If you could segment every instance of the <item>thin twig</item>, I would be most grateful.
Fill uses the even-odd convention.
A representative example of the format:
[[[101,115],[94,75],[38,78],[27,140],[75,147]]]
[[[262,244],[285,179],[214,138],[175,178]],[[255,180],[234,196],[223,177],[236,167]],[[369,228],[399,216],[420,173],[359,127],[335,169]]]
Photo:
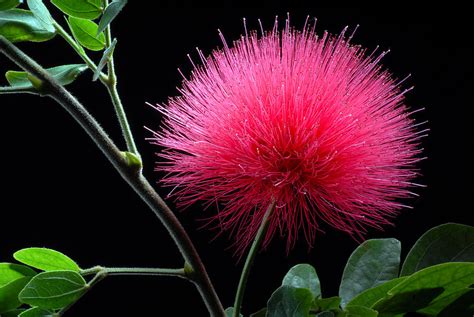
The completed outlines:
[[[147,204],[161,221],[170,234],[191,270],[186,274],[196,285],[211,315],[221,317],[225,316],[222,305],[214,289],[203,264],[189,236],[175,215],[142,174],[134,168],[129,166],[126,159],[114,143],[101,127],[94,117],[90,115],[83,105],[62,86],[43,68],[4,37],[0,35],[0,51],[19,66],[42,81],[42,90],[61,105],[80,125],[87,133],[124,179]]]

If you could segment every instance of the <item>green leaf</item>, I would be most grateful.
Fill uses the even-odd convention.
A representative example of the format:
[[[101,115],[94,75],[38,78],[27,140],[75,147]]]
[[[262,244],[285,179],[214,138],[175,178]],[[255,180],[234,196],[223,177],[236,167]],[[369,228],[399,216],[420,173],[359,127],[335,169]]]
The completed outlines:
[[[18,315],[18,317],[51,317],[55,316],[54,313],[54,312],[37,307],[33,307],[25,311]]]
[[[103,55],[101,59],[93,76],[93,81],[96,81],[99,77],[102,70],[110,60],[114,52],[117,41],[118,40],[114,39],[110,46],[105,50]]]
[[[7,71],[5,75],[6,78],[10,85],[10,86],[15,87],[33,87],[32,83],[29,79],[30,77],[28,73],[20,71]]]
[[[366,290],[359,294],[350,301],[347,305],[371,307],[373,305],[378,301],[386,296],[387,296],[388,291],[406,279],[406,277],[401,277],[389,281],[375,287]]]
[[[116,17],[124,7],[127,3],[128,0],[113,0],[106,8],[102,17],[99,23],[99,28],[98,33],[99,33],[103,32],[106,28]]]
[[[409,252],[403,264],[401,271],[400,276],[410,275],[423,268],[438,264],[448,262],[474,262],[474,227],[455,223],[448,223],[432,228],[422,235]]]
[[[227,317],[232,317],[234,312],[234,308],[232,307],[227,307],[229,308],[225,309],[225,313]],[[238,315],[243,317],[243,315],[239,313],[240,314]]]
[[[8,10],[14,8],[20,4],[20,0],[0,0],[0,11],[3,11]]]
[[[389,295],[388,299],[383,299],[378,302],[374,304],[373,308],[378,311],[382,316],[389,315],[398,314],[417,311],[425,307],[435,298],[440,295],[443,291],[443,287],[435,287],[433,288],[424,288],[416,289],[399,293],[394,296]]]
[[[282,285],[291,286],[297,288],[302,288],[310,290],[313,295],[313,298],[317,298],[321,295],[320,282],[315,269],[311,265],[307,264],[299,264],[292,267],[285,276],[282,282]]]
[[[0,288],[0,313],[8,312],[19,307],[21,303],[18,298],[18,295],[28,282],[30,281],[31,277],[27,276],[28,277],[22,277],[11,282],[1,287]]]
[[[83,72],[88,68],[85,64],[72,64],[70,65],[64,65],[46,69],[50,74],[54,78],[62,85],[65,86],[71,83]],[[6,74],[6,78],[10,85],[16,87],[33,87],[31,79],[26,72],[16,71],[8,71]]]
[[[367,307],[353,305],[355,306],[349,306],[349,305],[345,307],[346,317],[376,317],[378,316],[378,312],[374,310]]]
[[[474,284],[474,263],[460,263],[446,263],[433,266],[423,269],[408,277],[389,291],[386,296],[374,304],[371,308],[377,310],[381,313],[403,313],[414,310],[435,316],[443,307],[439,303],[445,303],[447,298],[451,297],[453,293],[455,293]]]
[[[30,268],[29,267],[17,264],[9,263],[0,263],[0,287],[1,287],[15,280],[28,276],[33,276],[37,273]]]
[[[398,276],[401,246],[399,241],[395,239],[374,239],[366,241],[359,246],[351,255],[344,270],[339,291],[339,295],[342,299],[341,304],[342,308],[353,298],[365,290],[372,288]]]
[[[103,9],[101,5],[101,0],[51,0],[52,3],[66,15],[78,18],[88,19],[90,20],[95,19],[101,15]]]
[[[12,42],[20,42],[24,41],[39,42],[50,40],[56,35],[56,32],[44,28],[42,24],[34,15],[31,11],[19,9],[13,9],[6,11],[0,11],[0,34]]]
[[[20,262],[28,265],[45,271],[64,270],[69,270],[79,272],[80,270],[79,266],[71,259],[67,256],[57,251],[51,249],[43,248],[27,248],[15,252],[13,256],[16,260]]]
[[[450,317],[454,316],[459,317],[470,317],[474,316],[474,289],[467,289],[465,293],[447,306],[438,314],[438,317]]]
[[[105,35],[102,33],[97,34],[98,28],[97,24],[91,21],[79,18],[69,17],[68,20],[69,25],[75,39],[84,47],[90,50],[95,51],[99,51],[105,49]]]
[[[333,297],[316,299],[313,303],[312,308],[321,311],[331,310],[335,310],[339,309],[341,300],[341,298],[337,296]]]
[[[19,308],[21,309],[17,309],[11,310],[7,312],[1,313],[0,317],[17,317],[26,309]]]
[[[451,291],[451,292],[441,296],[432,301],[428,306],[428,307],[421,309],[420,312],[425,312],[428,314],[436,314],[438,313],[446,307],[457,300],[458,300],[458,298],[462,296],[470,290],[469,288],[462,288],[464,289],[459,289],[455,291]]]
[[[251,313],[249,317],[266,317],[267,312],[267,308],[263,308],[258,311],[252,314]]]
[[[322,312],[321,312],[315,315],[317,317],[335,317],[334,313],[330,311],[324,311]]]
[[[268,302],[267,309],[267,317],[305,317],[309,316],[309,312],[313,299],[312,293],[308,289],[296,288],[289,286],[281,286],[273,293]]]
[[[31,11],[37,19],[45,29],[51,32],[55,32],[55,29],[53,25],[53,21],[54,21],[45,5],[43,4],[42,0],[27,0],[28,6]]]
[[[62,308],[78,300],[89,287],[86,282],[80,274],[74,271],[52,271],[50,272],[43,272],[35,276],[31,280],[19,294],[19,298],[21,302],[46,309],[57,309]]]

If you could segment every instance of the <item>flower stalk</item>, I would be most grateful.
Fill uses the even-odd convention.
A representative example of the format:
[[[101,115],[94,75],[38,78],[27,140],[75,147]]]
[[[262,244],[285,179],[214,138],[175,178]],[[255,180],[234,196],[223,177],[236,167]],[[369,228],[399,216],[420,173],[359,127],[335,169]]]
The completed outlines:
[[[275,208],[275,199],[272,199],[272,201],[267,208],[257,233],[248,254],[242,271],[237,290],[234,303],[234,308],[232,317],[240,317],[240,311],[245,291],[247,282],[250,272],[252,266],[254,262],[256,256],[264,240],[265,235],[267,232],[270,222],[271,216]]]

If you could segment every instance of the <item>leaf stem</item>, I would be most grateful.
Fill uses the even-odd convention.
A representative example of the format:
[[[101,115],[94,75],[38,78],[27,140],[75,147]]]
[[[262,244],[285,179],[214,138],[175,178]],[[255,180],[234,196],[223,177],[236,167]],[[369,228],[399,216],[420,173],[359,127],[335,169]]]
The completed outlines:
[[[128,120],[117,89],[117,78],[115,70],[114,59],[114,54],[111,54],[109,59],[107,63],[108,71],[108,75],[106,81],[100,77],[101,80],[106,87],[111,98],[126,144],[128,151],[134,154],[140,158],[140,155],[136,146],[133,135],[129,125]],[[112,42],[111,29],[110,23],[106,28],[105,33],[105,38],[106,48],[109,48]],[[109,0],[104,0],[105,7],[109,6]]]
[[[189,236],[175,215],[142,174],[136,172],[136,168],[129,165],[126,158],[94,118],[84,107],[81,103],[62,86],[43,68],[0,34],[0,51],[24,70],[35,76],[43,82],[45,92],[62,106],[79,124],[91,138],[123,178],[150,208],[160,220],[174,241],[190,269],[186,271],[189,278],[193,281],[200,293],[211,316],[221,317],[225,316],[223,308],[197,251]]]
[[[77,53],[83,60],[92,71],[93,72],[97,71],[97,67],[95,64],[89,57],[84,50],[81,45],[76,42],[69,34],[68,32],[64,30],[60,24],[55,21],[53,21],[53,25],[59,35],[64,38],[64,39]],[[101,72],[99,77],[101,81],[105,81],[108,79],[106,74],[105,74]]]
[[[183,278],[187,278],[184,268],[179,269],[161,268],[122,267],[107,267],[98,266],[83,270],[79,273],[84,276],[101,273],[107,275],[141,275],[164,276],[175,276]]]
[[[22,93],[33,94],[37,95],[38,93],[39,92],[35,89],[31,87],[22,87],[6,86],[2,86],[4,87],[0,87],[0,95],[3,94],[9,94]]]
[[[251,247],[248,254],[242,271],[237,290],[236,294],[233,308],[234,308],[232,317],[239,317],[243,298],[245,292],[246,286],[250,271],[257,253],[260,248],[263,241],[266,233],[269,226],[271,215],[273,213],[276,203],[274,198],[267,208],[261,223]]]

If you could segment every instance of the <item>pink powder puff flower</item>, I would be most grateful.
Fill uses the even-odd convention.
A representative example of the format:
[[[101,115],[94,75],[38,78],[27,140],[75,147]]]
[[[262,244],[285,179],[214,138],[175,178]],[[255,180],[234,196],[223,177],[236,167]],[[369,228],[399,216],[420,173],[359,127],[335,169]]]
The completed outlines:
[[[419,140],[427,130],[419,131],[404,103],[404,94],[411,89],[401,91],[400,84],[378,63],[387,52],[367,54],[366,50],[350,43],[352,36],[345,36],[346,28],[338,37],[325,33],[319,38],[313,28],[305,26],[301,32],[294,30],[287,19],[285,28],[280,34],[276,21],[273,30],[258,37],[256,32],[244,35],[229,48],[222,36],[224,49],[214,51],[208,59],[199,51],[203,66],[195,66],[190,79],[184,79],[180,97],[171,98],[166,105],[159,105],[155,108],[164,115],[164,127],[154,134],[152,142],[165,148],[159,155],[164,161],[158,163],[157,170],[167,172],[161,183],[174,187],[173,194],[179,206],[185,207],[202,200],[208,207],[214,204],[224,206],[212,219],[221,230],[230,230],[235,237],[234,246],[240,254],[253,240],[268,205],[275,199],[276,208],[272,215],[264,244],[267,245],[276,231],[287,238],[288,251],[293,245],[300,230],[311,247],[322,221],[361,240],[368,227],[382,228],[403,206],[398,200],[415,194],[410,191],[418,174],[414,165],[420,158]]]

